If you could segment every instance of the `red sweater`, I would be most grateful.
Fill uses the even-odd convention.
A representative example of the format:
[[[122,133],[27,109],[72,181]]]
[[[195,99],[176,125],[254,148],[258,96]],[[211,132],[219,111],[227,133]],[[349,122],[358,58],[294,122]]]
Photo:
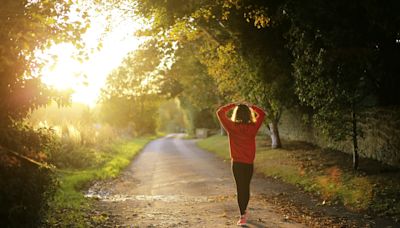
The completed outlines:
[[[250,164],[254,162],[256,146],[255,139],[257,133],[263,121],[265,114],[263,110],[258,107],[254,105],[250,106],[257,114],[255,123],[246,124],[242,123],[236,123],[232,121],[226,116],[227,112],[236,106],[236,105],[232,103],[221,107],[217,110],[217,115],[220,121],[224,128],[227,132],[229,137],[230,149],[230,153],[232,161]]]

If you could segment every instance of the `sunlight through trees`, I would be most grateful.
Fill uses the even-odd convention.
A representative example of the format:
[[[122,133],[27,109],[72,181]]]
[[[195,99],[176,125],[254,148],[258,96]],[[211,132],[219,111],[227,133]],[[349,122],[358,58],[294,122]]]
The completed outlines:
[[[363,1],[291,0],[276,1],[246,0],[119,0],[3,0],[0,10],[0,184],[0,225],[21,226],[37,226],[45,223],[42,212],[47,210],[48,202],[57,190],[55,173],[65,170],[82,170],[101,166],[113,159],[115,143],[140,137],[175,132],[184,132],[193,137],[197,128],[205,128],[216,134],[219,127],[215,114],[216,108],[225,102],[242,101],[254,103],[266,110],[267,114],[262,135],[265,144],[274,148],[284,148],[286,139],[299,139],[353,153],[353,168],[358,169],[360,157],[367,157],[394,165],[400,165],[398,150],[400,146],[398,112],[400,104],[400,66],[398,62],[400,55],[400,2],[393,0],[382,2],[370,0]],[[305,123],[302,137],[294,138],[279,134],[282,126],[290,126],[291,131],[299,132],[300,125],[282,117],[290,112]]]

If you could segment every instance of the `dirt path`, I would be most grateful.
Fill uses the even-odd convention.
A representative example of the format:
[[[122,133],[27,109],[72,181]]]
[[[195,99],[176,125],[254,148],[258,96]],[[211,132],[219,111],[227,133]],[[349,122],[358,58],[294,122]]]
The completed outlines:
[[[172,136],[156,140],[147,145],[123,174],[115,180],[96,184],[89,189],[89,194],[96,196],[100,199],[96,206],[112,218],[108,226],[146,227],[228,227],[236,224],[238,212],[235,195],[235,188],[230,169],[230,163],[222,162],[212,154],[201,150],[196,147],[193,141],[180,139]],[[275,213],[272,205],[262,199],[259,189],[252,188],[252,198],[249,206],[251,215],[249,227],[305,227],[287,220],[284,215]],[[253,180],[253,184],[259,181],[256,176]]]
[[[184,140],[179,137],[182,135],[171,135],[152,142],[145,147],[128,168],[116,179],[109,181],[96,183],[88,190],[88,196],[97,198],[92,216],[103,217],[96,226],[105,227],[234,227],[237,220],[238,210],[235,195],[235,187],[230,168],[230,162],[225,162],[211,154],[196,147],[194,140]],[[252,196],[249,205],[250,212],[249,227],[308,227],[312,226],[331,227],[345,227],[354,226],[346,219],[337,217],[355,217],[351,214],[332,208],[301,209],[305,205],[317,205],[316,199],[312,199],[304,193],[291,186],[255,175],[251,185]],[[293,206],[293,202],[297,200],[297,206]]]

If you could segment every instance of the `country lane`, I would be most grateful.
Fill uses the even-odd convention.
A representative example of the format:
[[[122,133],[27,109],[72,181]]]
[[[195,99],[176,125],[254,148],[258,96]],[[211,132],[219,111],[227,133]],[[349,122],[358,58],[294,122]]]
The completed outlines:
[[[100,224],[105,227],[235,227],[238,216],[235,185],[231,172],[230,161],[224,161],[212,154],[196,147],[195,140],[184,140],[182,134],[173,134],[150,142],[118,178],[108,181],[95,183],[88,191],[87,196],[97,198],[97,209],[111,217],[110,221]],[[268,191],[268,187],[262,177],[255,175],[252,181],[251,190],[249,227],[305,227],[305,226],[292,221],[276,210],[263,196],[263,191]]]

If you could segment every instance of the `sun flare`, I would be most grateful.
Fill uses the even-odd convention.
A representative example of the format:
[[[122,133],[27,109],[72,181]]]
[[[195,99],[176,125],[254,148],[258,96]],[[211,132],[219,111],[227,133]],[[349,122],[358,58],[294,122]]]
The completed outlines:
[[[114,17],[108,23],[106,17],[98,13],[92,17],[90,27],[83,36],[83,40],[85,44],[85,50],[88,54],[88,58],[84,61],[77,60],[76,56],[79,51],[71,44],[64,43],[55,45],[44,52],[41,56],[47,56],[48,63],[42,69],[41,78],[43,83],[59,90],[73,90],[72,102],[83,103],[89,106],[93,106],[97,103],[101,89],[105,84],[107,76],[111,71],[119,65],[128,52],[135,50],[144,41],[141,38],[134,36],[134,32],[146,26],[135,18],[122,18],[113,12]],[[100,41],[102,48],[98,50]]]

